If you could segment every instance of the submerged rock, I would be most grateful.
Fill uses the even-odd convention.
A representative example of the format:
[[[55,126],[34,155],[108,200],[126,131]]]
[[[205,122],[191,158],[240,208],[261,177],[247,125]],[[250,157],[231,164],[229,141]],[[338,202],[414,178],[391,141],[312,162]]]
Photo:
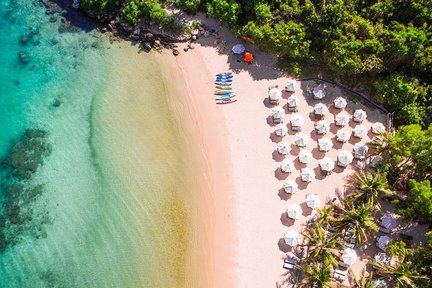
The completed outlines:
[[[61,105],[61,101],[59,99],[55,99],[52,105],[54,106],[52,107],[59,107]]]
[[[28,64],[29,61],[27,56],[25,52],[21,51],[18,54],[19,59],[22,64]]]
[[[173,49],[172,51],[174,56],[178,56],[179,55],[179,51],[177,49]]]

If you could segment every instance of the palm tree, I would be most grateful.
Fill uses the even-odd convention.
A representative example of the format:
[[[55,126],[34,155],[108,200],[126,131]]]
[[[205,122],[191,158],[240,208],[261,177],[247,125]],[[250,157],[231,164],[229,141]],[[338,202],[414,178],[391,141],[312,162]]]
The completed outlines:
[[[415,280],[426,279],[428,278],[420,275],[409,262],[397,262],[392,265],[388,265],[383,263],[378,262],[372,259],[368,262],[375,270],[377,275],[385,279],[389,283],[391,287],[400,288],[414,288],[419,287],[415,284]]]
[[[352,199],[357,203],[365,203],[371,206],[376,206],[380,208],[379,200],[385,197],[387,197],[395,194],[395,192],[389,189],[389,186],[385,175],[381,173],[361,172],[356,172],[350,176],[349,183],[345,186],[354,190],[348,197]]]
[[[375,136],[372,140],[372,141],[367,144],[369,147],[373,149],[373,151],[372,155],[378,155],[384,158],[386,160],[389,155],[390,147],[392,138],[395,134],[395,133],[394,129],[390,131],[386,131],[379,135],[380,136]]]
[[[372,271],[369,275],[366,274],[366,270],[364,268],[362,271],[360,278],[357,278],[355,274],[353,273],[351,269],[349,271],[351,281],[351,287],[356,288],[373,288],[373,275]]]
[[[332,284],[332,280],[331,275],[330,266],[326,265],[322,263],[315,262],[311,262],[307,263],[305,262],[300,268],[303,274],[303,278],[301,284],[300,282],[300,287],[323,288],[330,288],[335,286]]]
[[[329,237],[326,235],[327,233],[319,223],[315,226],[308,226],[303,234],[305,240],[307,240],[305,246],[309,247],[308,248],[308,254],[311,259],[320,261],[326,265],[330,265],[332,264],[337,265],[338,262],[337,259],[339,255],[339,251],[343,248],[343,241],[339,237],[339,235],[334,235]]]
[[[347,228],[347,227],[351,227],[353,231],[353,236],[356,237],[359,243],[363,243],[367,240],[367,236],[373,231],[378,231],[378,227],[375,223],[374,215],[373,214],[374,210],[373,207],[365,203],[356,206],[354,202],[349,200],[350,199],[341,200],[342,206],[334,205],[334,218],[331,223],[337,230],[341,231]]]
[[[333,208],[331,205],[327,204],[321,209],[317,209],[317,213],[319,216],[319,220],[318,220],[321,224],[321,226],[327,227],[327,226],[329,222],[332,218]]]

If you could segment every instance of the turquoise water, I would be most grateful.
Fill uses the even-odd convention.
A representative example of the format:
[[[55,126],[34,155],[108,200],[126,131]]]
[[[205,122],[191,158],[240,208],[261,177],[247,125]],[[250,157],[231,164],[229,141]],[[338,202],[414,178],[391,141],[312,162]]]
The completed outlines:
[[[181,143],[181,127],[172,123],[176,119],[170,114],[168,98],[166,105],[159,105],[162,98],[152,102],[144,97],[166,93],[163,77],[158,74],[157,64],[148,57],[148,74],[137,80],[136,86],[146,81],[152,85],[145,89],[132,89],[126,79],[135,75],[121,72],[113,73],[113,67],[119,67],[123,63],[105,37],[94,32],[74,31],[59,33],[60,14],[48,15],[40,1],[32,0],[0,0],[0,145],[1,170],[0,177],[0,287],[169,287],[193,287],[186,279],[188,261],[176,245],[185,251],[189,250],[187,237],[197,238],[190,226],[189,212],[202,213],[181,200],[192,190],[184,172],[193,169],[181,155],[185,152],[172,143]],[[141,104],[149,119],[132,118],[123,124],[117,119]],[[123,93],[132,99],[140,99],[132,108],[119,97]],[[141,127],[149,124],[148,134],[125,128],[125,125]],[[24,158],[35,162],[24,162],[25,172],[15,164]],[[107,90],[114,78],[118,79],[117,89]],[[165,132],[155,128],[154,122],[162,126]],[[23,136],[27,129],[33,129],[33,133]],[[164,255],[159,251],[167,251],[171,256]],[[175,260],[179,268],[171,266]]]

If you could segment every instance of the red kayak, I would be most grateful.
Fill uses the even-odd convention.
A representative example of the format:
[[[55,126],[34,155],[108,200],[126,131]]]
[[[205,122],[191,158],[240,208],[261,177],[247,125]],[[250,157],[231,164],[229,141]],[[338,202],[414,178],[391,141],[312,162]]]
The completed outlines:
[[[216,104],[227,104],[232,103],[237,101],[236,99],[228,98],[230,99],[219,100],[221,101],[216,102]]]

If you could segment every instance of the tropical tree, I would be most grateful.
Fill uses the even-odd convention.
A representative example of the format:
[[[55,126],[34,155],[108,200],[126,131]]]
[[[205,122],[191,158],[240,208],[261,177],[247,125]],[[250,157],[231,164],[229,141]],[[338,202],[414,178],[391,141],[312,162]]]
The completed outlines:
[[[328,226],[329,222],[332,218],[333,211],[333,207],[332,206],[327,204],[326,206],[325,206],[321,209],[317,209],[317,213],[319,216],[318,222],[321,227],[325,228]]]
[[[351,286],[349,287],[356,288],[373,288],[373,274],[372,272],[368,274],[367,273],[365,269],[363,269],[361,274],[360,278],[356,278],[358,277],[355,275],[351,269],[349,269],[349,271]]]
[[[386,159],[388,158],[390,149],[390,145],[391,141],[395,134],[395,133],[394,129],[390,131],[386,131],[377,136],[375,136],[372,140],[372,141],[367,144],[369,147],[373,149],[371,155],[378,155]]]
[[[371,206],[376,206],[380,208],[380,199],[390,196],[395,194],[395,192],[390,190],[387,180],[385,175],[381,173],[361,172],[356,172],[351,175],[348,183],[345,187],[353,189],[353,191],[348,197],[352,199],[357,203],[365,203]]]
[[[330,266],[324,264],[319,262],[314,261],[312,262],[304,263],[300,268],[303,274],[303,279],[299,286],[301,287],[322,288],[330,288],[335,286],[332,283],[332,279],[331,275]]]
[[[374,208],[368,204],[364,203],[356,206],[354,202],[349,200],[350,199],[341,200],[341,206],[334,204],[334,218],[331,223],[335,228],[341,231],[347,228],[347,227],[351,227],[353,231],[353,236],[356,237],[359,243],[363,243],[367,240],[367,236],[373,231],[378,231],[378,227],[375,223],[374,214]]]

